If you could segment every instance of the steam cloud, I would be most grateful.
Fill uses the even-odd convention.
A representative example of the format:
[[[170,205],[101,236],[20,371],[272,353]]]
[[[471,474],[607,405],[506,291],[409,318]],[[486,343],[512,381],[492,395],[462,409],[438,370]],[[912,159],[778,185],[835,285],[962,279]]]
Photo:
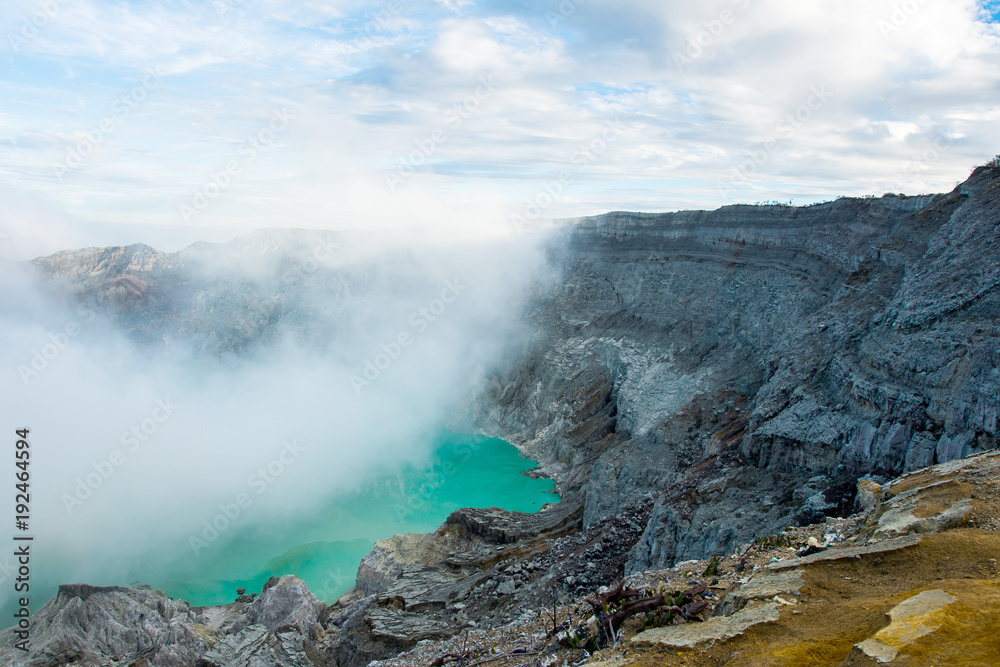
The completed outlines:
[[[37,269],[24,263],[2,265],[0,296],[1,394],[8,450],[13,450],[15,428],[31,428],[31,528],[38,556],[34,569],[45,583],[117,583],[123,572],[142,572],[149,584],[161,573],[198,565],[199,539],[217,516],[241,508],[233,523],[244,527],[293,520],[377,474],[428,458],[428,434],[443,425],[462,425],[462,410],[487,371],[524,338],[517,317],[526,290],[542,278],[543,257],[535,238],[521,237],[472,243],[332,232],[263,231],[224,245],[199,244],[169,257],[146,251],[132,258],[132,266],[155,267],[134,280],[108,285],[89,272],[98,250],[62,254],[48,262],[57,277],[40,278]],[[4,493],[1,517],[13,517],[12,493]],[[3,583],[0,608],[13,588]]]

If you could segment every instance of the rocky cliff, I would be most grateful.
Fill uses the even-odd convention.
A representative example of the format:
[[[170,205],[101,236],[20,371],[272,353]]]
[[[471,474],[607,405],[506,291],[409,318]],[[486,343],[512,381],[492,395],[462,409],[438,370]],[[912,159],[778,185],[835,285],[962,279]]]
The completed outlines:
[[[652,215],[616,213],[580,221],[550,253],[564,273],[559,285],[531,306],[538,333],[522,361],[497,376],[477,407],[478,420],[517,443],[562,483],[565,495],[581,494],[584,527],[591,527],[645,496],[655,500],[644,533],[629,555],[626,573],[726,552],[757,534],[851,510],[856,479],[866,474],[880,479],[996,447],[1000,386],[997,351],[1000,304],[1000,170],[981,168],[951,193],[937,196],[846,199],[808,207],[736,206],[713,211]]]
[[[538,285],[521,313],[530,335],[490,373],[483,388],[454,419],[513,442],[558,483],[563,502],[534,516],[479,509],[457,511],[435,534],[382,540],[360,566],[357,587],[327,612],[328,656],[346,667],[397,654],[424,640],[444,639],[470,627],[498,626],[535,613],[548,600],[582,594],[624,575],[671,567],[679,561],[731,554],[759,536],[853,512],[860,477],[878,484],[900,474],[996,448],[999,401],[1000,169],[981,167],[950,194],[841,200],[807,207],[731,206],[714,211],[655,214],[614,213],[575,222],[545,240],[546,259],[559,280]],[[175,265],[147,248],[87,251],[85,273],[71,252],[36,261],[42,272],[68,280],[80,298],[109,312],[136,338],[154,346],[169,343],[163,317],[184,323],[183,334],[212,353],[251,349],[289,318],[318,339],[337,333],[309,325],[307,313],[288,308],[289,282],[254,283],[252,296],[216,281],[194,292]],[[322,289],[352,296],[351,270],[337,266],[323,274]],[[320,274],[310,274],[290,288],[308,290]],[[282,254],[275,275],[299,265]]]
[[[679,561],[729,554],[761,535],[852,513],[859,478],[883,482],[901,473],[995,448],[1000,374],[997,357],[1000,307],[1000,169],[980,168],[952,193],[934,196],[845,199],[809,207],[747,206],[659,215],[616,213],[580,221],[549,242],[549,262],[561,271],[561,280],[530,303],[525,316],[535,332],[531,342],[496,375],[470,410],[478,427],[514,442],[560,484],[561,514],[577,522],[565,537],[526,534],[511,540],[501,526],[508,516],[469,511],[477,520],[454,515],[437,534],[416,540],[446,545],[450,535],[462,534],[465,563],[476,567],[465,575],[446,556],[417,556],[403,544],[384,541],[361,567],[355,595],[368,594],[368,606],[356,611],[367,636],[395,635],[391,646],[350,646],[339,659],[357,665],[423,639],[398,632],[404,612],[426,609],[435,592],[450,591],[434,611],[458,628],[467,615],[486,626],[506,623],[553,600],[584,594],[617,577],[671,566]],[[391,583],[372,576],[371,559],[381,572],[392,572]]]

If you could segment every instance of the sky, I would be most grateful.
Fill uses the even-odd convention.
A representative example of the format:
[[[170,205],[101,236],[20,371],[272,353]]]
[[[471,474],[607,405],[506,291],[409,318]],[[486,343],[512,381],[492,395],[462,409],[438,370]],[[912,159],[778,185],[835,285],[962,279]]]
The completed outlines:
[[[346,0],[6,0],[0,22],[0,257],[20,259],[71,247],[141,242],[172,251],[198,239],[222,241],[258,228],[373,229],[411,228],[446,237],[505,234],[547,218],[567,218],[615,210],[668,211],[765,200],[806,204],[842,196],[947,191],[1000,150],[1000,2],[967,0],[722,0],[696,3],[667,0],[387,0],[381,3]]]

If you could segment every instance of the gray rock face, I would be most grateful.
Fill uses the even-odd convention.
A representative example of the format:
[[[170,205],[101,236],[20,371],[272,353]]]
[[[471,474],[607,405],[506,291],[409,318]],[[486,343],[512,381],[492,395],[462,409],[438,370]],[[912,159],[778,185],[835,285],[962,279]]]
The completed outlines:
[[[247,608],[247,621],[252,625],[262,625],[272,632],[279,632],[285,628],[294,628],[300,635],[307,636],[326,607],[308,589],[302,580],[292,575],[286,575],[279,578],[273,577],[264,585],[261,595]]]
[[[635,498],[653,493],[657,503],[627,566],[627,573],[724,553],[758,535],[852,511],[857,479],[865,475],[878,479],[996,447],[999,386],[1000,300],[1000,170],[981,168],[952,193],[937,196],[848,199],[807,207],[728,207],[715,211],[655,215],[616,213],[582,220],[551,245],[551,261],[563,274],[557,287],[529,305],[527,316],[537,329],[532,347],[477,401],[475,416],[490,432],[510,438],[561,482],[561,490],[580,488],[585,497],[584,526],[595,524]]]
[[[69,664],[91,667],[119,664],[148,665],[152,667],[337,667],[330,653],[330,641],[316,622],[323,607],[296,577],[287,576],[275,581],[256,602],[264,602],[255,608],[241,603],[219,607],[194,609],[159,592],[143,588],[95,587],[82,584],[61,586],[57,596],[43,606],[32,618],[30,650],[27,654],[14,648],[13,628],[0,632],[0,664],[22,667],[38,667]]]
[[[768,601],[777,596],[787,596],[791,599],[798,595],[804,586],[804,582],[801,571],[793,570],[774,574],[770,573],[757,574],[726,596],[718,610],[718,615],[730,616],[746,607],[750,603],[754,601]]]
[[[917,499],[914,492],[909,492],[914,495],[901,494],[887,503],[884,513],[880,516],[874,536],[878,538],[892,537],[914,533],[936,533],[965,524],[967,516],[972,509],[971,498],[960,499],[936,514],[927,517],[915,516],[914,511]]]
[[[506,620],[521,613],[522,605],[533,608],[547,589],[551,589],[553,572],[559,572],[557,561],[565,559],[553,553],[523,564],[514,564],[519,556],[542,549],[561,537],[579,531],[581,504],[572,500],[547,507],[537,514],[511,513],[496,509],[465,509],[454,512],[435,534],[398,536],[380,541],[360,565],[356,587],[327,612],[332,624],[338,628],[341,641],[335,652],[339,667],[359,667],[371,661],[392,656],[409,649],[421,641],[448,638],[474,623]]]
[[[157,667],[190,665],[209,648],[208,628],[196,624],[197,616],[185,603],[174,601],[152,591],[114,587],[96,587],[80,584],[61,586],[57,595],[33,615],[31,633],[31,650],[27,655],[13,648],[13,629],[0,632],[0,663],[30,667],[71,663],[86,667],[106,664],[110,656],[133,656]]]
[[[870,545],[833,549],[806,556],[772,563],[767,568],[774,571],[786,570],[817,562],[849,559],[853,559],[866,555],[884,553],[912,547],[920,543],[921,539],[919,534],[889,539],[885,539]]]
[[[291,633],[274,634],[261,626],[252,626],[233,636],[224,637],[202,658],[199,667],[240,665],[242,667],[272,667],[276,665],[291,667],[316,667],[318,663],[313,661],[307,653],[304,637]],[[324,664],[336,665],[332,662]]]

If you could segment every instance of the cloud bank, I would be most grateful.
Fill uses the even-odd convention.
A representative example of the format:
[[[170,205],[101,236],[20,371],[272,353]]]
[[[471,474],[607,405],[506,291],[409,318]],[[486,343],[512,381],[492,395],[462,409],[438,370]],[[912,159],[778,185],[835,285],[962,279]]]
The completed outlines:
[[[999,38],[995,4],[963,0],[858,0],[797,3],[790,0],[718,0],[706,3],[588,0],[531,3],[410,0],[295,4],[258,0],[115,2],[104,0],[13,0],[0,21],[8,65],[0,80],[5,105],[0,115],[0,172],[5,185],[37,196],[80,225],[104,223],[169,228],[218,227],[244,231],[265,226],[328,228],[432,228],[449,235],[494,234],[510,229],[511,218],[533,205],[552,218],[617,209],[668,210],[762,200],[809,202],[836,196],[946,190],[998,150]],[[612,142],[600,143],[610,122],[619,129]],[[279,132],[271,127],[276,113],[290,120]],[[402,166],[407,175],[402,184],[389,182]],[[813,100],[813,90],[825,90],[821,105]],[[554,197],[544,187],[563,184]],[[484,96],[483,77],[494,83]]]

